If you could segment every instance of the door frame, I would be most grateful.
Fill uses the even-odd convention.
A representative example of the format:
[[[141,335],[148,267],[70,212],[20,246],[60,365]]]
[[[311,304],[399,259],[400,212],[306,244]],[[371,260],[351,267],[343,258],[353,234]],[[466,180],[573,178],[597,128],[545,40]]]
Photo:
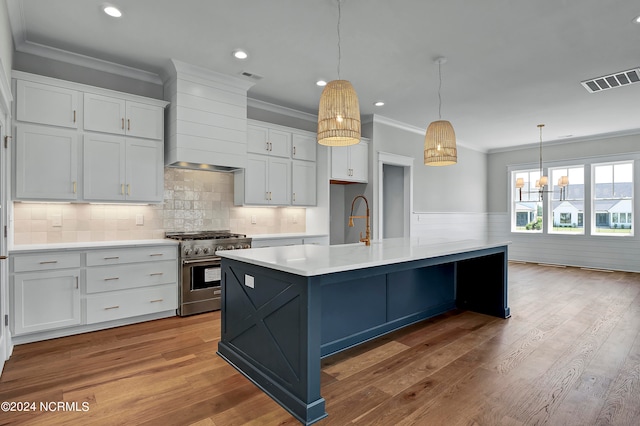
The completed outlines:
[[[381,239],[384,235],[383,231],[384,199],[384,187],[383,178],[384,180],[383,165],[389,165],[398,166],[403,168],[404,184],[403,208],[405,218],[403,236],[406,238],[411,236],[411,215],[413,211],[413,168],[414,158],[385,152],[378,152],[377,188],[376,217],[374,235]]]
[[[3,230],[8,227],[9,191],[11,143],[7,143],[5,149],[5,136],[11,141],[11,106],[13,99],[10,87],[11,82],[4,70],[2,59],[0,57],[0,255],[7,256],[8,242]],[[9,297],[8,272],[9,266],[8,259],[0,261],[0,374],[2,373],[5,361],[10,357],[12,350],[11,336],[9,326],[5,324],[5,316],[9,316]]]

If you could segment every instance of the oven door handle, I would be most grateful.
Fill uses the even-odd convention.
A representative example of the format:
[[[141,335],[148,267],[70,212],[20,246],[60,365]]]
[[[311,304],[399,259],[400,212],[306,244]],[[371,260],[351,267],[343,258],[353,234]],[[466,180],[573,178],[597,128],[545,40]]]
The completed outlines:
[[[214,259],[208,258],[210,259],[192,260],[183,260],[181,264],[186,265],[204,263],[220,264],[220,258],[216,258]]]

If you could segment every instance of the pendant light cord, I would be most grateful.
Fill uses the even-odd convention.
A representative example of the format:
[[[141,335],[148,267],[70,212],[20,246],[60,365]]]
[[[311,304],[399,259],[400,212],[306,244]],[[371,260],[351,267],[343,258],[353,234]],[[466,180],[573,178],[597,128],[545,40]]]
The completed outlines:
[[[439,118],[441,121],[441,106],[442,102],[441,93],[442,82],[441,69],[441,61],[438,61],[439,75],[439,85],[438,89],[439,107]]]
[[[542,171],[542,129],[544,125],[538,125],[538,126],[540,130],[540,142],[539,153],[540,159],[539,168],[540,178],[543,176]]]
[[[340,73],[341,51],[341,37],[340,32],[341,10],[341,0],[337,0],[338,4],[338,21],[337,25],[338,45],[338,64],[337,68],[338,80],[340,80]]]

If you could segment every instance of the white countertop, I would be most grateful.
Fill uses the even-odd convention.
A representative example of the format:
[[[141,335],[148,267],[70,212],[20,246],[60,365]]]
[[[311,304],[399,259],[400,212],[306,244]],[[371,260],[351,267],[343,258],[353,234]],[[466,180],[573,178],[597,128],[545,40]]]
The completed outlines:
[[[34,244],[16,245],[8,249],[8,253],[22,253],[47,250],[72,250],[93,249],[114,248],[130,246],[166,245],[178,245],[178,241],[169,239],[147,239],[143,240],[123,240],[111,241],[89,242],[52,243],[48,244]]]
[[[373,241],[368,248],[363,243],[327,246],[321,245],[301,245],[247,249],[234,251],[220,251],[216,253],[223,257],[303,276],[313,276],[358,269],[437,257],[454,254],[509,245],[510,241],[478,240],[441,240],[435,241],[429,238],[393,238]]]
[[[328,237],[328,234],[301,233],[280,233],[276,234],[254,234],[250,235],[248,234],[246,235],[254,240],[267,240],[276,239],[297,238],[301,238],[324,237]]]

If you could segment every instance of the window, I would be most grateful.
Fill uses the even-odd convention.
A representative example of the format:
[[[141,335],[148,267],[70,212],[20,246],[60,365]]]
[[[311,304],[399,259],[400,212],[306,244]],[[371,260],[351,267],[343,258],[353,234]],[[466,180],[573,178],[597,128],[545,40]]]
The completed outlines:
[[[550,207],[551,213],[549,217],[550,222],[549,227],[549,233],[576,234],[584,234],[584,226],[583,222],[585,194],[584,179],[584,166],[554,168],[550,169]]]
[[[618,162],[620,163],[597,164],[593,165],[593,220],[592,235],[633,235],[632,217],[633,203],[633,162]]]
[[[539,170],[528,170],[522,171],[512,172],[512,180],[511,187],[513,188],[512,219],[512,232],[534,232],[541,233],[542,229],[543,211],[541,198],[537,188],[535,186],[535,182],[540,178],[540,174]],[[516,184],[521,178],[522,188],[517,188]]]

